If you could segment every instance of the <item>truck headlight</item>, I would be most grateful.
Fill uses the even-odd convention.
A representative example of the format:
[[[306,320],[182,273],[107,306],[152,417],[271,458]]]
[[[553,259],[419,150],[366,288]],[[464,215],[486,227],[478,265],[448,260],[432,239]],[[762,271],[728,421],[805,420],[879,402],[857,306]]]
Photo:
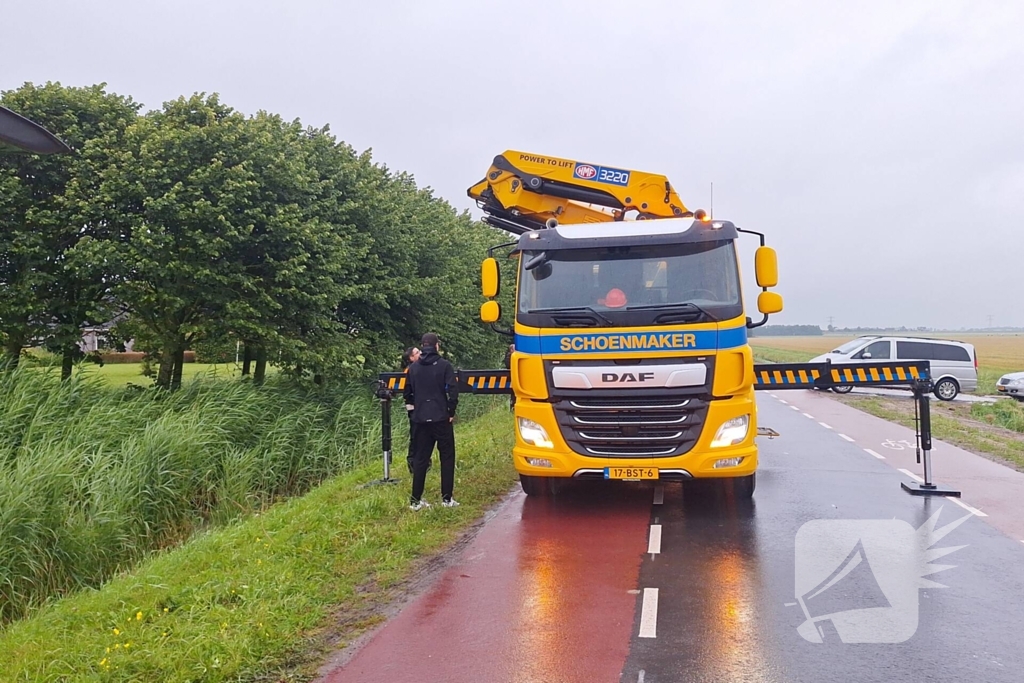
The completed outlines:
[[[742,416],[728,420],[720,426],[711,444],[712,448],[731,446],[743,442],[747,435],[749,424],[749,415],[742,415]]]
[[[543,448],[553,448],[554,444],[549,438],[544,428],[539,424],[527,418],[517,417],[520,435],[523,441],[530,445]]]

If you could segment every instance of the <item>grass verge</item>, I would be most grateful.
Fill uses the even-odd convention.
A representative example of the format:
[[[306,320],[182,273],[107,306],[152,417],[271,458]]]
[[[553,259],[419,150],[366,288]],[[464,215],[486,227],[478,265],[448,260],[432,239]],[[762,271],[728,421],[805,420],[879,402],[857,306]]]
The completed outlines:
[[[360,488],[360,484],[381,477],[377,463],[329,480],[305,496],[278,504],[263,514],[195,537],[177,549],[157,555],[100,588],[71,595],[6,628],[0,635],[0,670],[8,681],[163,681],[310,680],[326,648],[352,639],[380,620],[379,611],[397,585],[415,569],[417,559],[448,547],[492,505],[505,495],[516,478],[509,454],[513,440],[511,415],[505,405],[457,427],[458,466],[455,492],[463,506],[455,509],[433,508],[415,514],[407,509],[408,476],[398,485]],[[436,499],[439,485],[436,465],[428,476],[427,496]],[[397,451],[396,464],[404,461],[404,453]]]
[[[971,406],[971,417],[1019,433],[1024,433],[1024,403],[1020,403],[1010,399],[1005,399],[989,404],[975,404]]]

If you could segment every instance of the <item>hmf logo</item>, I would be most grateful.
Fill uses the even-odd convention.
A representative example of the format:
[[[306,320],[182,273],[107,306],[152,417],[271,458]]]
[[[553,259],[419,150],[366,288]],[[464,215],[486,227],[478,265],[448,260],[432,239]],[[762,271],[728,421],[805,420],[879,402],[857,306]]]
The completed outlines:
[[[594,179],[597,175],[597,169],[591,165],[585,164],[578,164],[575,169],[574,174],[577,177],[583,179]]]
[[[620,374],[614,373],[602,373],[601,380],[604,383],[646,382],[654,379],[654,373],[650,372],[642,372],[637,374],[631,373],[624,373]]]

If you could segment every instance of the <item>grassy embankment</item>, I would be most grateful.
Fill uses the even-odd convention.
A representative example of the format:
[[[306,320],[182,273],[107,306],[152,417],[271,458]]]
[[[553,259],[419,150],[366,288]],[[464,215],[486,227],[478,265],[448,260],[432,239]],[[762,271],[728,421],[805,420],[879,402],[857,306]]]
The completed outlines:
[[[1024,434],[1024,405],[1005,399],[992,404],[976,403],[969,405],[933,403],[933,432],[937,438],[971,451],[994,456],[1019,469],[1024,469],[1024,438],[1017,435]],[[953,337],[974,344],[979,358],[979,394],[995,394],[995,382],[1003,374],[1024,369],[1024,336],[1000,335],[957,337]],[[752,339],[756,359],[768,362],[802,362],[839,345],[848,339],[835,337],[764,337]],[[868,413],[909,427],[913,427],[913,408],[909,401],[854,394],[836,398]]]
[[[466,401],[465,417],[485,413],[458,426],[460,457],[456,491],[464,506],[413,513],[406,508],[407,484],[360,489],[357,485],[380,477],[375,413],[363,402],[347,416],[362,420],[359,437],[347,440],[328,427],[341,408],[307,402],[299,416],[256,395],[276,393],[232,383],[195,383],[173,397],[140,396],[117,390],[117,400],[96,398],[96,387],[79,384],[38,397],[34,414],[7,418],[14,401],[8,399],[3,429],[22,423],[20,452],[4,455],[3,523],[27,517],[34,501],[43,505],[38,520],[7,529],[39,532],[22,539],[40,560],[23,566],[37,582],[45,575],[35,570],[73,558],[85,562],[82,583],[97,583],[120,549],[125,566],[134,557],[142,560],[95,590],[82,588],[38,608],[0,630],[0,668],[5,680],[151,680],[170,681],[275,680],[284,675],[303,677],[315,668],[317,656],[331,641],[348,639],[380,619],[374,608],[388,600],[418,559],[448,545],[508,490],[515,478],[508,455],[512,434],[507,404],[477,397]],[[157,482],[173,474],[188,482],[205,482],[195,491],[220,493],[202,516],[193,511],[178,518],[194,522],[190,533],[182,523],[163,526],[189,538],[179,547],[155,553],[148,549],[170,544],[175,535],[162,535],[162,543],[148,544],[160,535],[144,513],[154,513],[156,522],[175,516],[168,509],[189,492],[169,486],[163,499]],[[270,503],[269,487],[244,495],[237,481],[312,479],[330,462],[336,470],[356,469],[329,479],[305,496],[287,499],[254,516],[243,511]],[[103,451],[114,443],[102,434],[104,424],[125,437],[116,458]],[[217,527],[202,526],[219,515],[236,520]],[[74,419],[57,422],[61,410],[77,406]],[[432,469],[427,491],[437,491],[436,468]],[[20,487],[27,500],[10,505]],[[50,445],[45,451],[29,448],[40,441]],[[57,457],[59,446],[79,445]],[[163,402],[158,415],[151,404]],[[99,438],[97,448],[84,447]]]

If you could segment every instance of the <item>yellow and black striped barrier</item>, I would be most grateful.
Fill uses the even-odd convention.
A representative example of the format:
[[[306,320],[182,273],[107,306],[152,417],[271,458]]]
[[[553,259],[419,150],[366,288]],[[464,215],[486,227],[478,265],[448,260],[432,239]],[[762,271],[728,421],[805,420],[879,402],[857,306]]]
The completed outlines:
[[[843,364],[821,363],[774,363],[754,364],[755,389],[780,389],[829,388],[837,386],[884,386],[907,385],[930,379],[930,363],[926,361],[906,361],[902,362],[870,362]]]
[[[462,370],[457,373],[460,393],[491,394],[511,394],[512,390],[510,374],[510,370]],[[406,377],[405,373],[380,373],[379,378],[389,390],[396,393],[403,391]]]

